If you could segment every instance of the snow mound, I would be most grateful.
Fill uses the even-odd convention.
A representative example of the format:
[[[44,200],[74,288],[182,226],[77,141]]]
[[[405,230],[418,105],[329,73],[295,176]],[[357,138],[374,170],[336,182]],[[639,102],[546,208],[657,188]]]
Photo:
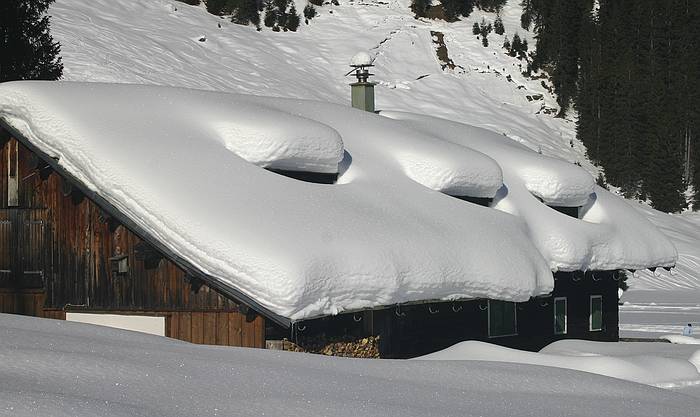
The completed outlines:
[[[306,417],[395,416],[417,417],[436,416],[503,416],[529,414],[538,415],[558,415],[640,417],[665,416],[696,417],[700,401],[690,396],[610,378],[563,369],[516,364],[471,361],[444,363],[432,361],[362,360],[256,349],[195,345],[161,337],[77,323],[0,314],[0,414],[15,417],[91,417],[134,416],[143,417],[264,416]]]
[[[526,223],[535,244],[554,270],[572,271],[577,270],[641,269],[656,266],[673,266],[678,258],[674,245],[647,220],[622,199],[595,185],[592,176],[579,167],[561,160],[541,155],[503,136],[487,130],[427,116],[393,111],[382,111],[381,115],[402,122],[418,132],[430,133],[446,141],[474,149],[494,159],[502,169],[505,186],[496,197],[494,207],[522,218]],[[555,211],[547,205],[580,207],[580,219],[573,218]]]
[[[477,341],[462,342],[440,351],[417,358],[415,360],[474,360],[517,363],[571,369],[602,375],[655,386],[668,386],[672,383],[686,383],[694,381],[700,382],[700,374],[694,364],[687,360],[650,355],[625,355],[611,356],[594,353],[582,354],[559,354],[549,353],[545,347],[540,353],[522,351]]]
[[[225,147],[249,162],[262,167],[284,170],[317,172],[322,173],[336,173],[344,154],[342,139],[335,130],[318,122],[262,107],[252,106],[238,109],[234,112],[226,114],[218,113],[207,120],[224,143]],[[215,109],[206,109],[207,112]]]
[[[700,339],[692,337],[681,335],[663,335],[665,336],[660,336],[660,338],[668,341],[674,344],[681,344],[696,345],[700,344]]]
[[[368,52],[362,51],[357,53],[351,58],[350,64],[352,66],[367,66],[371,65],[373,60],[371,55]]]
[[[245,293],[270,311],[294,320],[401,302],[485,297],[519,301],[551,291],[553,283],[551,272],[531,240],[521,220],[507,214],[455,199],[435,191],[491,197],[502,184],[501,170],[492,159],[467,147],[440,140],[383,117],[328,103],[258,97],[151,86],[37,82],[16,82],[0,85],[0,117],[63,167],[131,219],[136,225],[168,247],[175,254],[230,287]],[[339,185],[311,184],[271,173],[243,159],[244,155],[260,166],[331,168],[343,150]],[[265,138],[251,133],[257,128]]]

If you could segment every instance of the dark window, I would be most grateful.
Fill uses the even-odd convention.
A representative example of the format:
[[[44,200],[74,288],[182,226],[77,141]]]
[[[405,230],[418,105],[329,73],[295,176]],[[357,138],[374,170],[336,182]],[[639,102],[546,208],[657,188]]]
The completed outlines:
[[[113,275],[124,275],[128,274],[129,270],[129,261],[127,255],[120,255],[109,258],[111,267],[111,271]]]
[[[335,184],[338,178],[338,173],[324,173],[312,172],[300,171],[284,170],[267,168],[267,170],[284,176],[302,181],[313,183],[324,184]]]
[[[489,316],[488,320],[489,332],[489,337],[508,336],[517,335],[516,304],[512,302],[489,300],[488,303],[488,310]]]
[[[493,199],[491,198],[469,197],[471,196],[452,196],[454,197],[471,203],[486,207],[489,207]]]
[[[579,207],[561,206],[548,206],[555,210],[563,214],[570,216],[570,217],[579,218]]]
[[[603,314],[602,295],[592,295],[590,298],[590,331],[598,331],[602,330],[603,320]]]
[[[554,299],[554,334],[567,334],[567,301],[566,297],[558,297]]]

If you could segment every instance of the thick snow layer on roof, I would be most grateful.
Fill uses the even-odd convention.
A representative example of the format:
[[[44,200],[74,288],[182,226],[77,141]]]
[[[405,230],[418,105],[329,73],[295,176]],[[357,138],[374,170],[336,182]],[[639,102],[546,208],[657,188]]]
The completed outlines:
[[[401,110],[438,116],[495,131],[544,154],[579,163],[596,177],[599,170],[586,158],[585,147],[576,139],[574,119],[553,117],[559,107],[547,80],[523,75],[523,63],[507,55],[501,44],[516,33],[534,46],[534,34],[519,27],[522,8],[519,1],[508,1],[499,12],[506,29],[505,35],[489,34],[489,47],[483,47],[480,39],[471,33],[472,25],[483,20],[493,22],[497,14],[475,9],[468,18],[447,24],[439,19],[415,19],[409,1],[389,2],[343,2],[336,6],[317,8],[318,14],[309,25],[301,25],[297,32],[279,33],[266,29],[259,33],[254,26],[237,25],[210,14],[202,6],[191,6],[172,0],[131,1],[125,0],[62,0],[51,4],[52,34],[60,42],[66,80],[154,84],[244,93],[294,97],[340,103],[349,102],[347,71],[349,60],[359,50],[367,50],[374,58],[377,108]],[[650,209],[643,209],[645,215],[670,238],[678,249],[677,273],[642,274],[637,281],[642,289],[669,290],[676,296],[685,294],[700,281],[699,222],[687,216],[667,216]],[[441,31],[450,57],[456,65],[455,69],[442,68],[433,39],[432,31]],[[657,297],[658,291],[646,291],[650,302]],[[198,42],[202,35],[206,33],[206,42]],[[297,1],[299,11],[305,2]],[[631,278],[632,290],[637,287]]]
[[[368,66],[372,64],[372,59],[371,55],[367,52],[366,51],[363,51],[356,53],[352,58],[350,62],[351,67],[352,66]]]
[[[433,189],[463,195],[492,196],[501,185],[501,170],[491,158],[461,145],[440,140],[381,116],[327,103],[277,99],[148,86],[38,82],[17,82],[0,85],[0,117],[48,155],[58,158],[59,164],[181,257],[222,282],[247,294],[274,313],[295,319],[408,301],[486,297],[521,301],[552,290],[551,272],[529,237],[522,221],[508,214],[455,199]],[[243,136],[247,144],[253,144],[252,129],[264,136],[266,149],[278,149],[277,136],[287,145],[295,138],[310,138],[302,148],[307,155],[335,155],[342,137],[345,151],[338,185],[311,184],[274,174],[241,158],[242,151],[230,149]],[[289,126],[289,138],[281,134]]]
[[[15,417],[207,417],[214,416],[333,417],[376,417],[395,416],[414,417],[539,416],[543,415],[588,417],[611,416],[622,417],[697,416],[700,400],[690,396],[617,379],[564,369],[518,364],[471,361],[450,362],[352,359],[267,350],[196,345],[160,337],[78,323],[0,314],[0,415]]]
[[[674,245],[642,215],[622,199],[595,185],[592,176],[576,165],[555,158],[543,156],[503,136],[487,130],[431,117],[399,112],[383,112],[383,116],[401,121],[417,131],[430,132],[441,139],[475,149],[491,157],[499,163],[503,171],[505,185],[496,198],[494,207],[520,217],[526,221],[532,239],[553,270],[586,270],[639,269],[658,266],[673,266],[678,256]],[[547,205],[581,207],[580,219],[573,218],[553,210]]]

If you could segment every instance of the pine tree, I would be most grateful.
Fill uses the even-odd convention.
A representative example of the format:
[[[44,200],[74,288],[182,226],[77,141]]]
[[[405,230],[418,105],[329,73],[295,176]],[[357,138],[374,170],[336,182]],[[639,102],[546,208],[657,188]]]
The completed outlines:
[[[44,80],[56,80],[62,76],[63,68],[60,56],[60,44],[54,41],[49,32],[50,26],[50,19],[45,14],[53,0],[1,0],[0,5],[0,52],[0,81],[35,79]]]
[[[519,56],[518,55],[522,49],[523,45],[520,37],[518,33],[513,34],[513,38],[511,43],[511,47],[509,51],[509,55],[513,57]]]
[[[478,35],[481,33],[481,29],[478,22],[475,22],[473,25],[472,31],[473,35]]]
[[[288,4],[293,0],[273,0],[276,8],[276,24],[275,26],[281,29],[287,30],[287,10]]]
[[[500,16],[497,16],[497,17],[494,22],[494,32],[499,35],[503,35],[505,32],[505,28],[503,24],[502,20]]]
[[[442,3],[444,14],[445,21],[452,22],[457,21],[462,11],[463,6],[459,0],[442,0]]]
[[[412,0],[410,7],[416,18],[421,17],[425,17],[429,6],[430,6],[430,0]]]
[[[230,3],[232,7],[232,15],[231,22],[244,25],[252,24],[257,27],[260,25],[260,17],[258,7],[257,0],[235,0]]]
[[[507,2],[507,0],[476,0],[475,5],[480,9],[489,12],[499,12],[502,8]]]
[[[265,12],[264,22],[263,22],[265,26],[271,28],[275,27],[277,20],[277,10],[273,1],[274,0],[265,0],[264,5],[264,14]]]
[[[295,31],[298,29],[300,22],[300,18],[295,6],[292,1],[289,12],[286,19],[285,30]]]
[[[230,12],[230,7],[226,7],[230,0],[206,0],[206,7],[208,12],[215,15],[221,15]]]
[[[510,54],[511,50],[511,44],[508,38],[506,37],[505,39],[502,47],[507,51],[507,54]]]
[[[313,19],[317,14],[315,7],[310,3],[309,3],[304,7],[303,12],[303,14],[305,18],[305,23],[308,24],[309,20]]]

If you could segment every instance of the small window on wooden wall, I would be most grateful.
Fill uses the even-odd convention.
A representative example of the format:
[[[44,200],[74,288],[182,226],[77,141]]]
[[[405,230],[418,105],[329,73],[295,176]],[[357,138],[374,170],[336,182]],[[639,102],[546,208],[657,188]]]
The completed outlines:
[[[112,257],[109,259],[110,263],[111,271],[113,275],[124,275],[128,274],[129,270],[129,259],[127,255],[121,255],[119,256]]]
[[[554,300],[554,334],[567,334],[567,297],[555,297]]]
[[[7,149],[7,170],[8,168],[7,177],[7,207],[15,207],[19,205],[19,190],[18,159],[18,149],[19,143],[15,140],[10,140]]]
[[[603,326],[603,314],[602,295],[591,295],[590,298],[590,307],[589,330],[592,331],[601,331]]]
[[[488,302],[488,317],[489,337],[496,337],[517,335],[517,327],[516,304],[513,302],[490,300]]]

